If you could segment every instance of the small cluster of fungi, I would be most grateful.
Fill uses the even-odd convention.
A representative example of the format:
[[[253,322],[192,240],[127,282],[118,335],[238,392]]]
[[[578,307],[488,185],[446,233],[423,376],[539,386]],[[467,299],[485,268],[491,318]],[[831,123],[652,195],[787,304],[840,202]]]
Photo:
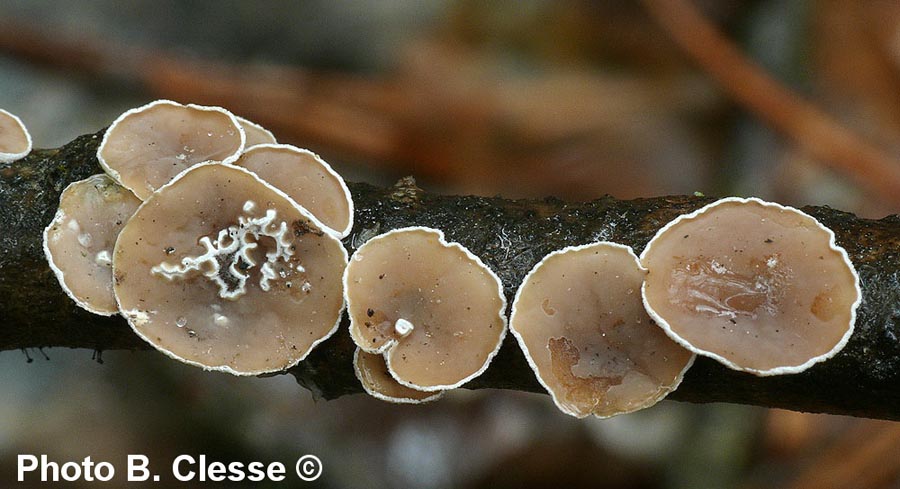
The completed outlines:
[[[510,328],[538,379],[562,412],[578,417],[606,417],[650,407],[676,389],[697,354],[710,357],[731,368],[759,375],[794,374],[836,354],[851,336],[861,295],[858,274],[830,230],[799,210],[753,199],[726,198],[679,218],[662,227],[638,257],[630,247],[606,241],[568,247],[548,254],[528,273],[516,293],[509,317],[501,279],[477,256],[436,229],[417,227],[395,229],[366,241],[350,258],[341,242],[353,228],[353,203],[344,180],[313,152],[278,143],[270,132],[221,108],[158,101],[122,114],[108,129],[96,155],[106,173],[70,184],[62,193],[58,211],[44,233],[45,254],[63,289],[80,307],[99,315],[121,314],[140,337],[172,358],[207,369],[245,376],[282,371],[302,361],[315,346],[334,334],[346,307],[356,349],[353,368],[364,389],[373,396],[390,402],[419,403],[434,400],[485,372]],[[32,143],[18,120],[0,120],[0,158],[27,154]],[[17,122],[26,136],[11,134]]]
[[[697,354],[713,358],[730,368],[762,376],[797,373],[838,353],[851,337],[862,296],[858,276],[845,250],[836,244],[833,232],[802,211],[757,199],[725,198],[674,220],[658,231],[638,258],[629,247],[605,241],[549,253],[526,277],[513,301],[510,327],[542,385],[549,391],[560,410],[576,417],[607,417],[649,407],[676,389]]]
[[[344,308],[341,275],[349,260],[341,241],[352,225],[353,208],[346,182],[323,160],[309,151],[278,144],[270,132],[221,108],[186,105],[163,100],[124,113],[108,128],[96,155],[105,173],[71,184],[62,192],[59,209],[44,233],[44,248],[49,262],[64,290],[83,308],[99,314],[121,314],[139,336],[164,353],[186,363],[239,376],[281,371],[303,360],[314,347],[336,331]]]

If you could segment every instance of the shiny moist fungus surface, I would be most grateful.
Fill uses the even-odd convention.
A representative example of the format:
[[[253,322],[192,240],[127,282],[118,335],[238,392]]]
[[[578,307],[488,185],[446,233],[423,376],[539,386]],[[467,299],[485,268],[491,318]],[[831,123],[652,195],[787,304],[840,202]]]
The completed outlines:
[[[346,236],[352,227],[353,217],[353,207],[351,195],[345,181],[323,160],[317,155],[307,150],[288,145],[272,144],[262,144],[249,149],[239,158],[235,164],[246,168],[282,191],[312,213],[331,231],[340,237]]]
[[[649,270],[643,290],[644,300],[649,312],[673,339],[699,354],[709,356],[732,368],[763,375],[799,372],[839,351],[852,334],[856,310],[861,300],[858,277],[845,251],[834,243],[834,234],[811,217],[795,209],[754,199],[727,198],[676,219],[657,233],[641,256],[642,265]]]
[[[24,157],[32,150],[32,140],[30,134],[21,119],[10,112],[0,109],[0,162],[12,162]]]
[[[245,375],[283,370],[303,359],[314,346],[335,332],[343,307],[341,276],[348,256],[339,241],[323,231],[319,221],[280,192],[242,168],[220,164],[196,165],[151,196],[123,229],[114,252],[114,285],[121,312],[140,336],[174,358],[210,369]]]
[[[358,348],[354,352],[354,371],[364,389],[369,395],[388,402],[414,404],[428,402],[440,398],[444,391],[432,392],[421,391],[402,385],[393,378],[388,370],[384,357],[379,354],[369,353]]]
[[[351,336],[359,347],[371,353],[383,353],[392,376],[402,384],[419,390],[434,391],[457,387],[483,372],[499,348],[506,330],[505,302],[499,278],[478,259],[459,244],[446,242],[441,231],[428,228],[401,228],[373,238],[356,251],[345,274],[345,281]]]
[[[70,184],[61,194],[59,207],[52,221],[44,231],[44,252],[63,289],[78,305],[95,314],[110,315],[118,312],[113,290],[112,269],[112,256],[115,243],[120,231],[141,203],[130,191],[117,184],[104,173]]]
[[[98,158],[105,171],[119,183],[133,191],[142,201],[185,169],[202,162],[211,161],[229,163],[238,158],[245,146],[245,135],[236,118],[223,108],[181,104],[166,100],[159,100],[144,106],[124,112],[108,129],[98,149]]]
[[[244,131],[246,137],[245,144],[246,148],[261,144],[273,144],[277,143],[275,136],[271,132],[260,125],[242,117],[235,116],[241,127]]]
[[[645,273],[630,248],[615,243],[600,242],[588,245],[568,248],[549,254],[527,275],[516,296],[510,321],[510,330],[516,337],[538,378],[562,412],[581,418],[592,415],[603,418],[652,406],[676,388],[693,359],[693,354],[670,339],[653,322],[644,309],[640,296],[640,289]]]

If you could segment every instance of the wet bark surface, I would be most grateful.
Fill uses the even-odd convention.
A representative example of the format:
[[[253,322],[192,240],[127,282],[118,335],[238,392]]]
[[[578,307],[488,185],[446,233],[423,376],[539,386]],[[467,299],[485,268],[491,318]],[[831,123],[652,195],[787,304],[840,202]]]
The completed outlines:
[[[800,374],[761,378],[730,370],[711,360],[699,357],[672,398],[692,402],[727,402],[900,420],[900,215],[871,221],[827,207],[802,208],[835,232],[838,244],[846,248],[861,277],[864,299],[858,313],[856,329],[847,346],[835,357]],[[343,241],[351,253],[370,238],[394,228],[417,225],[443,229],[448,239],[462,243],[499,274],[510,302],[523,277],[545,254],[563,247],[607,240],[632,246],[638,254],[658,229],[677,216],[696,209],[714,200],[708,197],[674,196],[623,201],[608,197],[585,203],[570,203],[555,199],[533,200],[433,195],[418,189],[410,178],[389,189],[358,183],[349,183],[356,205],[354,232]],[[151,348],[136,336],[121,317],[104,318],[81,310],[64,294],[44,259],[41,240],[43,228],[51,221],[65,185],[102,171],[94,155],[102,133],[80,137],[60,149],[35,151],[26,159],[0,166],[0,350],[45,347],[66,347],[102,350]],[[363,391],[352,370],[353,345],[345,321],[338,333],[313,351],[307,359],[289,372],[303,385],[325,400]],[[498,388],[543,392],[513,338],[508,336],[498,356],[482,376],[467,384],[466,388]]]

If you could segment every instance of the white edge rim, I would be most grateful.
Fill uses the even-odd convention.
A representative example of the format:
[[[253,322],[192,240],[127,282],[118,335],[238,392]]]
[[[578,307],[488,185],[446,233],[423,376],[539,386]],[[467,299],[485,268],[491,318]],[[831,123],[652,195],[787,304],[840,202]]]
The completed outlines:
[[[51,269],[54,273],[63,291],[80,307],[94,314],[102,316],[113,316],[119,313],[118,309],[114,311],[108,311],[97,309],[77,298],[66,283],[64,272],[56,265],[49,247],[49,232],[54,225],[61,222],[66,216],[65,212],[59,206],[55,215],[48,225],[44,228],[43,235],[42,245],[45,257]],[[75,185],[80,184],[96,176],[97,175],[93,175],[85,179],[70,183],[63,191],[60,195],[60,203],[61,205],[63,195]],[[115,303],[118,305],[117,298]]]
[[[589,249],[599,246],[607,246],[625,250],[641,271],[646,271],[641,265],[639,259],[630,246],[608,241],[599,241],[587,244],[568,246],[550,253],[543,258],[525,275],[515,295],[510,315],[509,324],[510,331],[517,341],[528,363],[535,374],[539,382],[551,396],[558,409],[564,413],[580,419],[592,416],[599,419],[607,419],[617,415],[634,412],[651,407],[662,400],[670,393],[676,390],[681,383],[685,374],[693,364],[697,354],[692,354],[686,365],[681,371],[670,387],[661,390],[663,395],[651,403],[637,408],[606,416],[600,416],[591,413],[583,414],[565,408],[558,398],[554,390],[550,388],[543,378],[526,344],[524,339],[514,327],[518,303],[523,290],[529,282],[530,278],[539,270],[548,259],[557,255]]]
[[[251,146],[245,150],[242,156],[257,150],[268,149],[281,150],[311,156],[329,174],[336,179],[344,195],[345,199],[348,204],[348,212],[349,214],[348,223],[344,229],[338,230],[323,224],[323,230],[332,234],[339,239],[343,239],[350,234],[354,223],[354,213],[355,211],[353,199],[345,180],[323,159],[316,153],[310,150],[287,144],[273,143],[264,143]]]
[[[669,337],[694,353],[711,358],[734,370],[751,373],[760,377],[800,373],[817,363],[827,360],[842,350],[854,332],[858,308],[863,298],[859,276],[845,249],[837,245],[835,233],[813,217],[796,208],[762,200],[755,197],[746,198],[734,197],[726,197],[706,205],[688,214],[682,214],[659,229],[640,255],[641,264],[656,240],[672,227],[683,221],[693,219],[719,205],[732,202],[744,204],[753,202],[766,207],[771,207],[798,214],[809,219],[826,232],[829,238],[829,247],[840,254],[853,275],[857,298],[851,306],[849,327],[843,336],[829,351],[814,357],[799,365],[777,367],[764,370],[743,367],[720,355],[696,347],[673,331],[670,324],[652,308],[648,301],[645,281],[641,289],[642,300],[648,313]]]
[[[207,112],[217,112],[226,115],[237,129],[240,136],[240,144],[236,152],[222,160],[214,160],[218,163],[229,164],[237,160],[244,151],[246,142],[246,134],[236,116],[226,109],[215,106],[204,106],[193,104],[183,104],[167,99],[160,99],[138,107],[127,110],[114,120],[105,132],[97,151],[96,157],[104,171],[120,185],[128,189],[137,196],[137,192],[122,181],[120,173],[116,170],[109,166],[102,154],[107,144],[109,136],[115,127],[129,116],[140,113],[158,105],[164,105],[199,110]],[[180,176],[183,171],[160,188],[164,187]],[[154,192],[160,190],[156,188]]]
[[[334,335],[338,329],[346,307],[346,302],[342,299],[342,303],[337,315],[337,319],[330,331],[312,343],[306,351],[296,359],[285,365],[277,368],[251,371],[238,371],[227,365],[206,365],[196,361],[183,358],[172,352],[158,346],[141,333],[133,322],[132,318],[120,303],[118,295],[114,294],[120,312],[134,332],[142,339],[159,351],[172,358],[186,364],[198,367],[206,371],[215,371],[227,373],[237,376],[253,376],[284,371],[297,365],[307,357],[314,348]],[[322,224],[307,210],[292,200],[283,192],[263,180],[248,170],[234,165],[217,162],[203,162],[186,169],[177,175],[169,182],[158,189],[139,206],[132,217],[138,213],[155,196],[164,189],[177,183],[189,172],[201,167],[212,166],[221,166],[231,169],[238,170],[253,177],[254,179],[286,200],[306,218],[322,229]],[[345,264],[345,270],[348,262],[348,254],[342,243],[329,233],[322,234],[336,241],[342,253]],[[115,258],[119,242],[118,238],[113,253],[113,273],[115,274],[116,267]]]
[[[369,395],[383,401],[400,404],[421,404],[431,402],[443,397],[445,391],[440,391],[436,392],[430,396],[422,399],[402,398],[388,396],[373,389],[365,382],[358,366],[358,359],[361,348],[357,347],[354,352],[353,359],[354,372],[365,392]],[[429,391],[420,391],[424,393]]]
[[[393,339],[387,341],[380,347],[376,349],[369,349],[360,345],[361,341],[355,333],[357,326],[353,320],[352,314],[347,314],[350,318],[349,330],[354,343],[366,352],[384,355],[388,370],[392,376],[400,384],[413,389],[426,392],[451,390],[459,387],[479,376],[486,370],[499,351],[506,337],[508,326],[508,320],[505,313],[507,306],[507,302],[503,288],[502,282],[495,272],[488,267],[481,259],[459,243],[446,241],[444,234],[441,230],[422,226],[412,226],[394,229],[370,239],[356,250],[354,255],[364,248],[368,243],[385,238],[393,234],[412,231],[423,231],[437,235],[440,244],[447,248],[456,248],[460,250],[478,266],[485,270],[496,282],[501,303],[498,314],[502,322],[502,329],[496,345],[486,358],[484,364],[477,371],[455,383],[449,385],[421,386],[398,378],[391,365],[390,356],[392,350],[397,341]],[[349,264],[343,275],[345,300],[348,311],[352,307],[348,292]]]
[[[14,120],[26,136],[27,145],[24,151],[16,153],[9,153],[0,151],[0,163],[10,163],[26,157],[33,150],[33,141],[30,133],[21,118],[3,109],[0,109],[0,114],[4,114]]]
[[[259,124],[252,121],[241,116],[235,115],[236,120],[238,121],[240,126],[246,125],[258,130],[262,132],[272,139],[272,143],[259,143],[262,144],[277,144],[277,139],[272,132]],[[245,139],[245,145],[244,152],[258,145],[246,146],[246,138]],[[246,136],[246,131],[244,131],[245,135]]]

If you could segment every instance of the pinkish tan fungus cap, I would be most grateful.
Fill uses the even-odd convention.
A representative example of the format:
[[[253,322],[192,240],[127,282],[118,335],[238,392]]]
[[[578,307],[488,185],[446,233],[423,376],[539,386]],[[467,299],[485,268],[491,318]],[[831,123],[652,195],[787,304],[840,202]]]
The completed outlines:
[[[245,147],[245,134],[234,115],[222,108],[193,105],[184,105],[166,100],[159,100],[144,106],[127,111],[114,121],[107,131],[98,149],[98,159],[105,171],[119,183],[134,192],[141,200],[145,200],[156,190],[170,181],[181,172],[196,164],[207,161],[230,163],[237,159]]]
[[[343,310],[341,275],[347,263],[347,253],[337,239],[322,231],[322,225],[306,210],[245,169],[231,165],[204,163],[185,171],[146,200],[124,228],[116,244],[113,260],[114,289],[120,310],[137,334],[161,351],[178,360],[207,369],[243,375],[280,371],[296,364],[336,330]]]
[[[353,204],[351,195],[343,178],[315,153],[289,145],[269,144],[262,144],[249,149],[234,164],[247,168],[280,189],[302,206],[309,210],[335,234],[342,238],[349,234],[353,223]]]
[[[479,258],[457,243],[447,243],[441,231],[421,226],[393,230],[369,240],[355,252],[344,275],[345,291],[352,337],[358,346],[369,353],[383,353],[390,373],[400,384],[422,391],[446,390],[458,387],[481,374],[498,351],[506,332],[505,299],[500,280]]]
[[[59,207],[53,221],[44,229],[43,244],[46,258],[65,292],[81,307],[96,314],[105,315],[117,314],[118,310],[113,291],[112,268],[112,253],[118,234],[141,203],[130,191],[117,184],[104,173],[71,184],[62,192]]]
[[[631,248],[614,243],[599,242],[587,245],[566,248],[549,254],[530,271],[523,281],[513,302],[510,326],[537,377],[562,412],[580,418],[592,415],[605,418],[650,407],[675,390],[695,356],[667,337],[653,322],[644,309],[639,295],[645,274]]]
[[[32,149],[32,138],[26,127],[19,117],[5,110],[0,109],[0,163],[6,163],[18,160],[28,155]]]
[[[365,391],[370,395],[381,400],[394,403],[417,404],[432,401],[442,397],[445,391],[432,392],[420,391],[404,386],[396,381],[389,372],[383,355],[365,352],[358,348],[354,352],[354,371]]]
[[[862,297],[858,276],[845,250],[836,245],[834,233],[810,216],[796,209],[756,199],[726,198],[675,219],[660,230],[648,244],[641,256],[641,264],[649,270],[642,292],[647,311],[674,340],[698,354],[713,358],[731,368],[762,376],[801,372],[816,363],[831,357],[845,345],[853,331],[857,309]]]
[[[256,145],[263,144],[275,144],[277,141],[273,133],[262,126],[240,116],[235,116],[238,122],[244,131],[246,136],[245,149],[248,149]]]

